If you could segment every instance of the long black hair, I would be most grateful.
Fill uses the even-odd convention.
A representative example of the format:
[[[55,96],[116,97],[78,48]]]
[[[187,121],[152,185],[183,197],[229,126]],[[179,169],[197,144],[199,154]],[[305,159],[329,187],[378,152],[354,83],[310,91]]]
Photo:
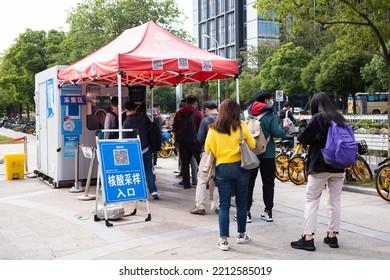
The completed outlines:
[[[322,92],[319,92],[314,94],[311,100],[310,104],[310,108],[312,116],[313,116],[318,113],[322,113],[330,124],[331,119],[332,120],[338,124],[342,126],[344,126],[345,119],[344,118],[337,110],[334,104],[326,93]]]

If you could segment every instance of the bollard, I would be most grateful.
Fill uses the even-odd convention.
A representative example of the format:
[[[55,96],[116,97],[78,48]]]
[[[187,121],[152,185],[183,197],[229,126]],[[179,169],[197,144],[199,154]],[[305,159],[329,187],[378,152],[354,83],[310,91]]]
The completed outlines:
[[[96,198],[95,196],[90,196],[89,193],[90,184],[91,184],[92,175],[94,167],[94,163],[96,158],[96,147],[93,147],[92,150],[92,156],[89,168],[87,181],[86,184],[84,194],[78,197],[78,199],[84,201],[97,199]]]
[[[75,179],[74,186],[72,186],[69,190],[69,192],[73,193],[77,193],[85,191],[84,190],[84,188],[82,186],[80,181],[79,180],[79,143],[76,143],[75,148]]]

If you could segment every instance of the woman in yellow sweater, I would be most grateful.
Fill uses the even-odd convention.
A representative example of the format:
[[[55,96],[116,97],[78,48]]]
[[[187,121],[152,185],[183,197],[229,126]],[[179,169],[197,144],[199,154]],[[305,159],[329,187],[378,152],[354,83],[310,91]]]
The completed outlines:
[[[211,151],[216,159],[216,173],[215,177],[220,198],[219,219],[220,238],[216,246],[225,252],[230,248],[227,239],[229,236],[229,219],[230,205],[232,192],[234,192],[236,199],[237,230],[238,232],[237,243],[241,244],[247,242],[251,239],[246,233],[246,218],[247,212],[246,208],[247,204],[247,191],[250,174],[248,170],[241,168],[241,154],[239,146],[240,138],[240,126],[242,129],[244,137],[250,149],[255,148],[255,141],[246,124],[240,120],[241,113],[239,104],[235,101],[231,99],[225,99],[220,106],[218,115],[214,123],[210,125],[205,144],[205,151],[208,155]]]

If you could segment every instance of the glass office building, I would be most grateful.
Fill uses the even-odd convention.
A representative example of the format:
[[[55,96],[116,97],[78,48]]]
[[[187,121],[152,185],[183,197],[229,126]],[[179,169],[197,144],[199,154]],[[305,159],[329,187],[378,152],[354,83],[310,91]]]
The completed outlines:
[[[193,35],[197,42],[199,47],[231,59],[236,59],[241,48],[247,49],[250,45],[256,47],[261,40],[279,40],[279,23],[265,20],[257,12],[253,5],[257,0],[192,0],[193,14]]]

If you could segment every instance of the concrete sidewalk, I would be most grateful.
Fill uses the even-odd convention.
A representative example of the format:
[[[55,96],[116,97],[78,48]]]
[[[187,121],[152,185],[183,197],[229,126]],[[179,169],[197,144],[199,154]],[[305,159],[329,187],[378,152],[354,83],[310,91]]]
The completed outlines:
[[[299,238],[302,232],[304,200],[304,186],[297,186],[289,182],[282,183],[276,180],[275,195],[274,222],[270,223],[260,220],[260,214],[263,210],[262,195],[259,178],[256,185],[252,212],[253,222],[247,225],[247,231],[253,240],[245,244],[236,244],[236,224],[231,218],[230,231],[230,250],[224,253],[215,246],[218,236],[218,215],[208,209],[206,216],[191,215],[188,211],[194,206],[195,188],[185,190],[177,184],[180,180],[176,178],[177,160],[173,156],[168,159],[159,159],[158,164],[164,168],[156,169],[157,186],[162,199],[149,201],[152,220],[106,227],[104,221],[94,222],[92,212],[96,204],[96,200],[82,201],[77,198],[82,193],[70,193],[68,188],[53,189],[38,178],[26,178],[22,180],[6,180],[4,174],[4,165],[0,165],[0,213],[1,217],[0,236],[0,259],[5,260],[187,260],[379,260],[390,260],[390,203],[382,199],[373,192],[367,193],[346,191],[354,188],[347,185],[342,197],[342,224],[339,237],[340,249],[331,249],[322,242],[327,228],[326,192],[324,192],[320,208],[317,233],[315,237],[316,252],[309,252],[291,249],[290,242]],[[147,214],[145,202],[138,202],[137,215],[121,219],[128,221],[143,220]],[[29,161],[29,173],[34,169],[34,136],[29,141]],[[21,148],[16,146],[0,145],[0,157],[4,154]],[[122,203],[126,210],[131,213],[135,206],[135,202]],[[95,187],[91,187],[90,194],[95,195]],[[236,208],[232,207],[231,212],[232,218]],[[1,127],[0,136],[5,133]]]

